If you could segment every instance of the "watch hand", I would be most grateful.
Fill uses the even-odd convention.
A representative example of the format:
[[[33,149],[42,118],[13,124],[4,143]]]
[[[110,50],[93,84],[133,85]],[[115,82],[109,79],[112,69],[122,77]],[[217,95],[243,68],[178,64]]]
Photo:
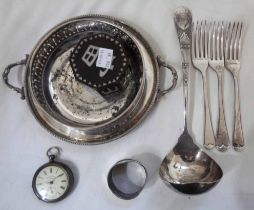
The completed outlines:
[[[53,181],[58,178],[64,175],[64,173],[63,173],[59,175],[54,178],[53,177]]]
[[[51,181],[45,183],[53,184],[53,183],[55,180],[56,179],[64,175],[64,173],[61,174],[51,179]]]
[[[56,179],[64,175],[64,173],[61,174],[53,178],[52,177],[50,181],[46,181],[39,184],[47,183],[45,184],[53,184],[53,183],[55,180]]]

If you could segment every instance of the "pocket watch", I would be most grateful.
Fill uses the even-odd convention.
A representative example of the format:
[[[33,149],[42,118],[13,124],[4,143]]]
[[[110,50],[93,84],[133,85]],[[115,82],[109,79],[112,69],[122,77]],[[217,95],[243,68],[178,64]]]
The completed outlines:
[[[65,198],[70,192],[73,186],[74,181],[74,177],[72,172],[70,168],[66,165],[61,162],[59,162],[55,161],[55,159],[60,153],[60,148],[56,147],[52,147],[47,150],[47,155],[49,158],[49,162],[43,165],[35,172],[32,183],[32,187],[35,194],[39,199],[45,202],[56,202],[61,200]]]

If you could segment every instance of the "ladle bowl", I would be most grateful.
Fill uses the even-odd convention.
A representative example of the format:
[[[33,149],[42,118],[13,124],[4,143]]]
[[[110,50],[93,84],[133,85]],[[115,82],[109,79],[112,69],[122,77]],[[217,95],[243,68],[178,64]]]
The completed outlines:
[[[222,169],[220,167],[216,162],[198,147],[194,143],[190,135],[185,131],[180,137],[178,142],[171,152],[165,157],[161,164],[159,173],[161,178],[168,186],[172,187],[178,191],[185,194],[199,194],[205,192],[209,190],[213,187],[219,182],[223,175]]]

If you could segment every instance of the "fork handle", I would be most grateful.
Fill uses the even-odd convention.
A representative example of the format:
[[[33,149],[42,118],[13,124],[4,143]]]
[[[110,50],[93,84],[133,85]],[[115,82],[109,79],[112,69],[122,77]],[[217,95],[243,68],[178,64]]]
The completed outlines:
[[[241,118],[240,104],[239,95],[239,77],[238,75],[234,75],[234,79],[235,93],[235,123],[234,127],[233,142],[233,146],[236,152],[237,151],[242,151],[244,148],[244,140],[242,127]]]
[[[229,138],[226,124],[224,108],[223,93],[224,74],[224,71],[222,71],[217,73],[218,79],[218,86],[219,104],[219,115],[218,128],[216,142],[216,147],[218,150],[223,152],[227,150],[229,146]]]
[[[206,76],[206,72],[203,72],[202,75],[203,79],[203,83],[204,101],[205,117],[204,134],[204,146],[206,149],[210,149],[214,148],[215,144],[215,140],[214,133],[211,120],[211,116],[209,103],[208,94],[208,89]]]

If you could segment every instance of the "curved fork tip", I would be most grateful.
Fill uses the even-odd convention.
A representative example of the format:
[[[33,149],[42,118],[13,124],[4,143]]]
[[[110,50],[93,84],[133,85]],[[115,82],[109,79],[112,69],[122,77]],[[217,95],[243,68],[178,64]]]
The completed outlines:
[[[229,146],[227,145],[222,145],[218,146],[218,144],[216,147],[218,151],[222,152],[226,152],[229,148]]]
[[[233,146],[235,151],[240,152],[241,152],[245,149],[244,145],[235,145]]]
[[[204,148],[208,150],[210,150],[214,148],[216,146],[213,144],[204,144]]]

